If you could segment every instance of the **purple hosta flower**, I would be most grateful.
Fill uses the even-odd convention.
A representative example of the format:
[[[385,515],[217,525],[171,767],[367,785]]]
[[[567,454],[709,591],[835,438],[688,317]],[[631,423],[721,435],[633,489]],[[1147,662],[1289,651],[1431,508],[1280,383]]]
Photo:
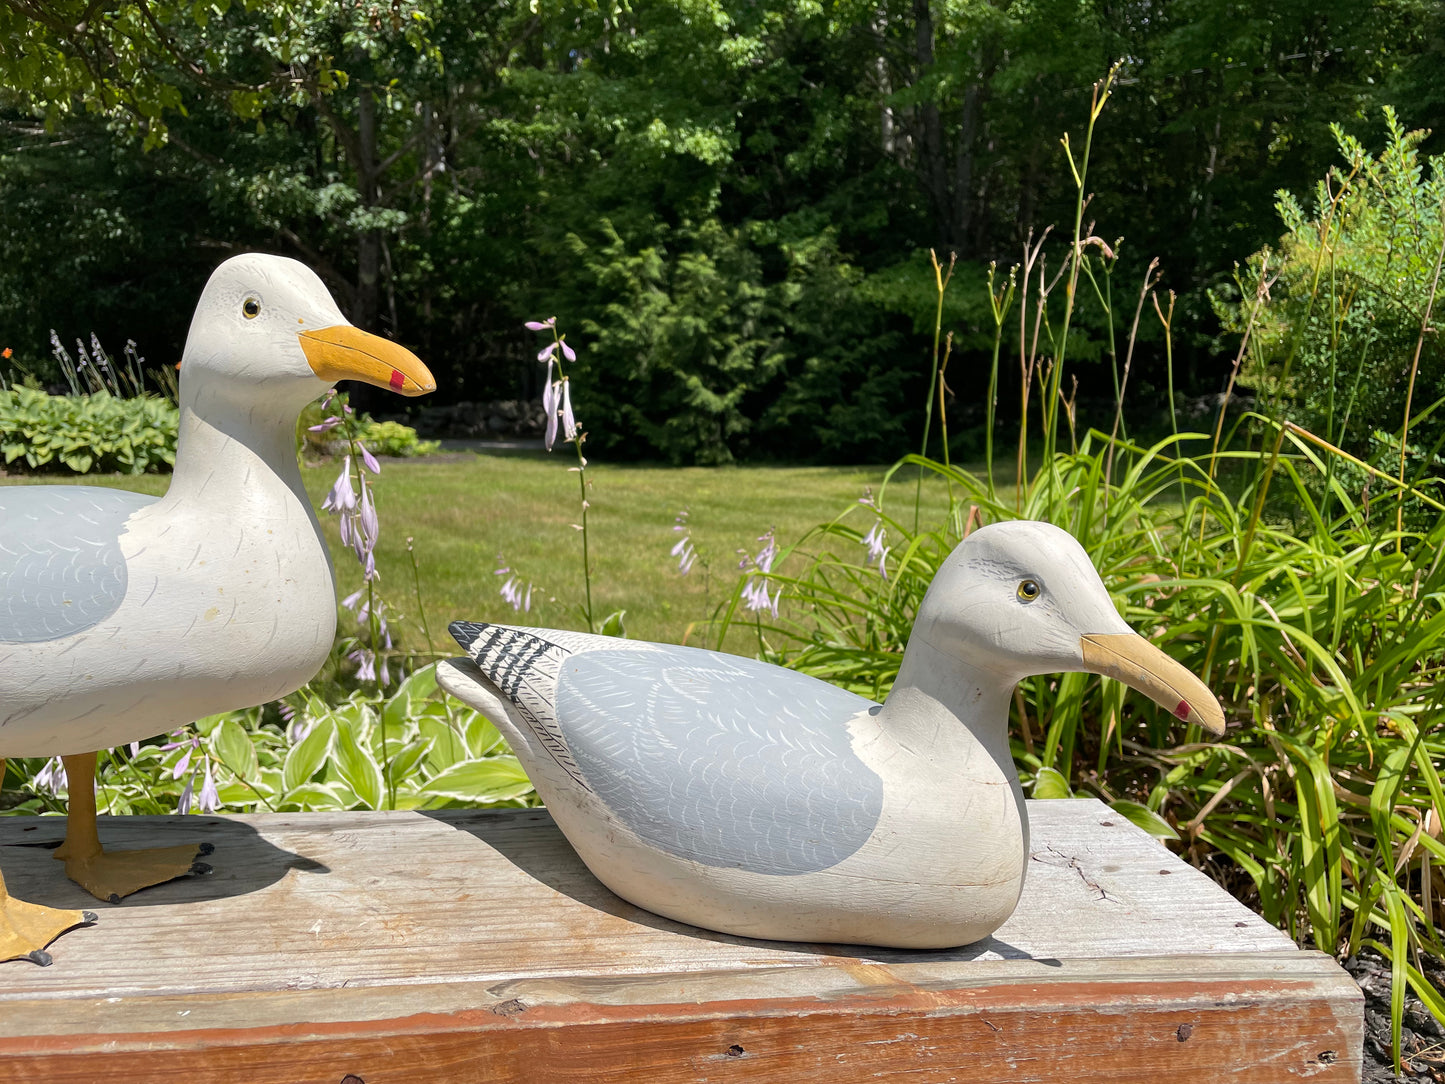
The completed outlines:
[[[286,701],[276,701],[277,711],[286,727],[289,739],[292,744],[296,744],[302,741],[314,727],[314,721],[309,715],[298,713],[295,707]]]
[[[357,664],[357,677],[359,681],[367,682],[376,681],[376,657],[374,652],[364,647],[358,647],[347,654],[347,659]]]
[[[331,415],[326,418],[320,423],[308,427],[308,432],[320,433],[324,433],[333,429],[342,424],[342,420],[339,416]]]
[[[875,522],[870,530],[860,542],[868,548],[868,564],[877,564],[880,576],[887,581],[886,558],[891,549],[886,543],[886,533],[881,516],[881,512],[874,498],[870,487],[865,489],[865,495],[857,502],[875,512]]]
[[[748,610],[756,612],[768,609],[774,617],[778,617],[778,599],[776,593],[770,596],[766,585],[766,581],[757,577],[753,577],[744,589],[741,596]]]
[[[771,529],[757,540],[765,544],[756,555],[747,555],[745,551],[739,567],[746,571],[750,566],[755,572],[742,591],[742,599],[749,610],[756,612],[767,609],[777,619],[780,593],[777,589],[770,593],[767,587],[766,578],[778,554],[774,531]]]
[[[360,505],[357,515],[357,528],[353,548],[364,570],[364,578],[369,581],[376,577],[374,552],[379,533],[379,521],[372,496],[370,487],[362,482]]]
[[[570,363],[576,361],[576,353],[563,338],[556,339],[539,351],[536,359],[540,362],[547,362],[550,366],[553,361],[559,348],[564,359]]]
[[[200,812],[207,813],[218,811],[221,805],[210,759],[208,756],[205,760],[205,769],[204,778],[197,802],[197,807]]]
[[[562,392],[562,399],[561,414],[564,439],[571,441],[575,440],[577,435],[577,426],[573,412],[570,396],[570,379],[564,377],[561,382]]]
[[[683,575],[687,575],[697,560],[697,552],[690,536],[690,532],[687,521],[689,516],[689,511],[685,509],[675,517],[674,532],[682,535],[671,550],[671,555],[679,559],[678,572]]]
[[[381,469],[379,463],[370,451],[358,440],[356,446],[361,455],[363,464],[368,471],[374,476],[379,475]]]
[[[364,682],[375,682],[383,686],[391,683],[387,655],[380,655],[372,649],[363,646],[359,646],[348,654],[347,658],[357,665],[357,680]],[[390,637],[386,636],[385,643],[386,648],[391,648]]]
[[[384,649],[388,651],[394,646],[387,619],[385,601],[378,598],[368,599],[364,586],[342,600],[342,606],[356,613],[356,622],[360,625],[368,624],[374,612],[376,620],[376,632]],[[355,649],[348,653],[347,658],[357,665],[357,676],[359,681],[374,681],[378,679],[383,686],[390,683],[388,659],[383,653],[380,657],[374,647],[359,643]],[[292,742],[300,741],[311,728],[312,722],[307,722],[293,726]]]
[[[765,535],[759,536],[758,541],[765,543],[762,550],[752,559],[759,570],[764,573],[770,572],[772,565],[778,554],[774,530],[770,529]]]
[[[537,360],[547,365],[547,371],[542,396],[546,427],[544,446],[550,451],[555,443],[558,431],[558,416],[560,410],[562,431],[565,441],[576,441],[578,429],[572,409],[568,377],[560,371],[559,350],[562,358],[569,363],[576,362],[577,354],[563,337],[556,334],[556,317],[551,317],[544,321],[528,321],[525,326],[534,331],[551,330],[555,338],[538,352]],[[554,380],[554,366],[559,368]]]
[[[352,483],[351,470],[351,456],[344,456],[343,468],[322,504],[323,510],[343,516],[343,524],[346,514],[356,511],[357,506],[357,496]]]
[[[886,581],[888,577],[886,565],[886,559],[892,548],[886,545],[886,530],[881,519],[877,519],[870,530],[861,541],[868,547],[868,560],[870,564],[877,564],[880,576]]]
[[[499,555],[498,560],[499,567],[494,571],[494,575],[506,577],[499,593],[517,612],[530,612],[534,584],[527,582],[524,591],[521,577],[503,563]]]
[[[522,580],[514,575],[509,575],[501,586],[500,594],[514,610],[522,611],[523,606],[532,611],[532,585],[527,584],[526,592],[522,590]]]
[[[545,448],[550,451],[555,443],[558,427],[558,396],[560,382],[552,382],[551,377],[551,367],[549,362],[548,382],[544,388],[542,397],[544,413],[546,418],[546,427],[544,437]]]
[[[367,591],[364,586],[342,600],[342,605],[356,613],[357,624],[366,624],[372,616],[373,602],[366,597]],[[374,605],[379,634],[389,638],[389,628],[384,600],[378,598],[374,600]]]
[[[68,781],[61,757],[56,756],[49,759],[39,772],[34,776],[33,784],[37,790],[43,791],[54,797],[59,797],[61,791],[68,789]]]
[[[171,779],[179,779],[183,774],[188,776],[178,801],[178,813],[189,814],[195,795],[195,781],[201,770],[193,764],[193,756],[198,752],[204,763],[205,773],[199,808],[199,812],[212,812],[219,808],[210,761],[202,746],[201,739],[182,728],[171,732],[170,737],[176,740],[164,744],[160,747],[162,751],[185,749],[182,755],[171,771]]]
[[[383,687],[390,684],[389,661],[389,654],[394,646],[389,630],[384,621],[379,625],[385,652],[379,655],[378,666],[379,684]]]
[[[377,577],[374,554],[379,532],[379,524],[371,489],[363,472],[357,472],[360,494],[352,483],[351,456],[347,454],[343,461],[343,467],[322,505],[322,509],[338,516],[338,525],[341,541],[352,549],[363,569],[365,579],[369,581]],[[364,448],[360,448],[364,467],[374,473],[379,472],[379,466]]]

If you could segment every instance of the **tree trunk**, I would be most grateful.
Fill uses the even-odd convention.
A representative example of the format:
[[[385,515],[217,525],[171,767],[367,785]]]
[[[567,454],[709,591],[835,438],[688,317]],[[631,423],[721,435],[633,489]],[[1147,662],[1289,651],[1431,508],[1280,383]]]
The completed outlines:
[[[1015,240],[1021,240],[1029,235],[1033,229],[1037,203],[1037,195],[1040,177],[1040,150],[1036,142],[1031,142],[1026,153],[1020,180],[1019,205],[1017,227]]]
[[[919,130],[916,145],[916,160],[920,177],[947,245],[954,242],[945,153],[940,112],[937,102],[925,99],[918,108]],[[917,79],[925,78],[935,63],[935,46],[934,29],[929,0],[914,0],[913,11],[915,22],[915,58],[917,65]]]
[[[897,145],[894,112],[887,100],[892,92],[892,85],[884,49],[887,36],[887,11],[881,10],[877,13],[872,27],[878,43],[874,62],[880,110],[880,145],[884,156],[895,157]]]
[[[375,329],[379,309],[381,250],[381,232],[374,228],[363,228],[357,234],[357,292],[351,319],[357,326],[370,330]],[[360,201],[363,212],[374,210],[379,201],[379,187],[375,97],[370,87],[365,85],[359,89],[356,168]]]
[[[976,205],[975,200],[975,163],[983,95],[983,85],[980,77],[971,82],[964,95],[956,156],[953,224],[954,244],[961,248],[967,246]]]

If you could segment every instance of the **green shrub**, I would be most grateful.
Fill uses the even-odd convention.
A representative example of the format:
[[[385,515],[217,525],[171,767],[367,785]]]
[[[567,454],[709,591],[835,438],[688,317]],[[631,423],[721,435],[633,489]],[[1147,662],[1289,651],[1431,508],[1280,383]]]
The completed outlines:
[[[354,437],[374,454],[392,457],[406,457],[434,454],[440,446],[440,441],[421,441],[415,429],[398,422],[389,421],[379,422],[363,413],[355,423]],[[304,453],[313,456],[344,454],[349,445],[341,438],[339,429],[313,430],[335,411],[343,411],[347,405],[347,396],[343,393],[330,405],[324,408],[320,401],[309,404],[299,416],[297,429],[299,446]]]
[[[394,421],[379,422],[364,416],[358,431],[358,439],[376,455],[406,457],[432,454],[441,446],[439,441],[421,441],[415,429]]]
[[[1386,109],[1387,144],[1376,158],[1337,125],[1332,128],[1347,168],[1336,168],[1317,188],[1313,206],[1308,209],[1288,191],[1279,193],[1277,207],[1286,231],[1276,246],[1256,252],[1238,277],[1239,297],[1212,296],[1227,332],[1244,334],[1263,278],[1269,284],[1252,329],[1252,349],[1239,379],[1283,406],[1294,420],[1356,453],[1369,453],[1370,436],[1377,430],[1400,434],[1408,399],[1416,416],[1445,395],[1445,351],[1436,334],[1425,334],[1415,378],[1411,376],[1442,244],[1442,209],[1445,205],[1445,172],[1436,161],[1428,170],[1417,152],[1428,132],[1406,132],[1391,109]],[[1445,432],[1445,415],[1438,412],[1411,434],[1428,447]]]
[[[168,469],[174,465],[177,437],[178,409],[164,398],[147,394],[122,399],[105,392],[59,396],[29,387],[19,386],[0,393],[0,450],[7,466],[21,461],[32,470],[62,469],[81,474],[95,471],[137,474]]]

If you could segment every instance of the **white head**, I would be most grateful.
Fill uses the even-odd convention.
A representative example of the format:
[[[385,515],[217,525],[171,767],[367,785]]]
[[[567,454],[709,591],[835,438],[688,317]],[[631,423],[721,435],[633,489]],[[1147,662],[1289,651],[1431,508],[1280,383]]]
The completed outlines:
[[[305,265],[285,257],[250,252],[228,259],[212,273],[197,305],[181,362],[182,400],[195,401],[197,384],[227,385],[223,395],[291,399],[302,405],[339,379],[358,379],[413,396],[434,390],[435,382],[421,361],[401,347],[349,325],[319,277]]]
[[[976,530],[945,560],[921,604],[913,633],[941,652],[998,674],[1010,684],[1030,675],[1075,671],[1092,671],[1120,679],[1180,717],[1222,733],[1224,717],[1217,700],[1195,676],[1133,632],[1120,616],[1087,553],[1070,534],[1048,523],[1010,520]]]

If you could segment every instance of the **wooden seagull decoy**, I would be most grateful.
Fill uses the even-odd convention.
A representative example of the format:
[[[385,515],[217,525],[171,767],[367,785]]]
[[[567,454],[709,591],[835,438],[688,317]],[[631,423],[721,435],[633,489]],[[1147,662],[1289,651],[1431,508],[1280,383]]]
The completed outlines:
[[[783,940],[942,949],[978,941],[1003,923],[1019,899],[1029,852],[1025,801],[1006,736],[1013,687],[1027,675],[1086,670],[1119,679],[1184,719],[1217,734],[1225,729],[1221,705],[1195,676],[1132,631],[1120,616],[1084,549],[1065,531],[1045,523],[1021,521],[983,527],[962,542],[942,565],[921,604],[893,691],[881,705],[794,671],[718,652],[560,631],[458,622],[450,630],[469,655],[438,666],[441,687],[494,720],[511,744],[560,828],[595,875],[619,896],[659,914],[724,933]]]
[[[212,274],[197,305],[180,368],[179,442],[172,482],[162,498],[104,488],[56,485],[0,487],[0,779],[5,757],[61,756],[67,773],[70,808],[65,841],[57,853],[70,877],[99,898],[110,901],[193,870],[197,847],[106,852],[98,837],[93,786],[96,751],[153,736],[207,715],[267,702],[293,691],[313,676],[331,652],[337,615],[330,558],[297,466],[295,431],[299,410],[339,379],[357,379],[413,396],[434,390],[433,376],[410,351],[349,325],[317,275],[293,259],[249,253],[227,260]],[[43,947],[59,933],[94,916],[24,903],[9,897],[0,878],[0,961],[24,956],[48,963]]]

